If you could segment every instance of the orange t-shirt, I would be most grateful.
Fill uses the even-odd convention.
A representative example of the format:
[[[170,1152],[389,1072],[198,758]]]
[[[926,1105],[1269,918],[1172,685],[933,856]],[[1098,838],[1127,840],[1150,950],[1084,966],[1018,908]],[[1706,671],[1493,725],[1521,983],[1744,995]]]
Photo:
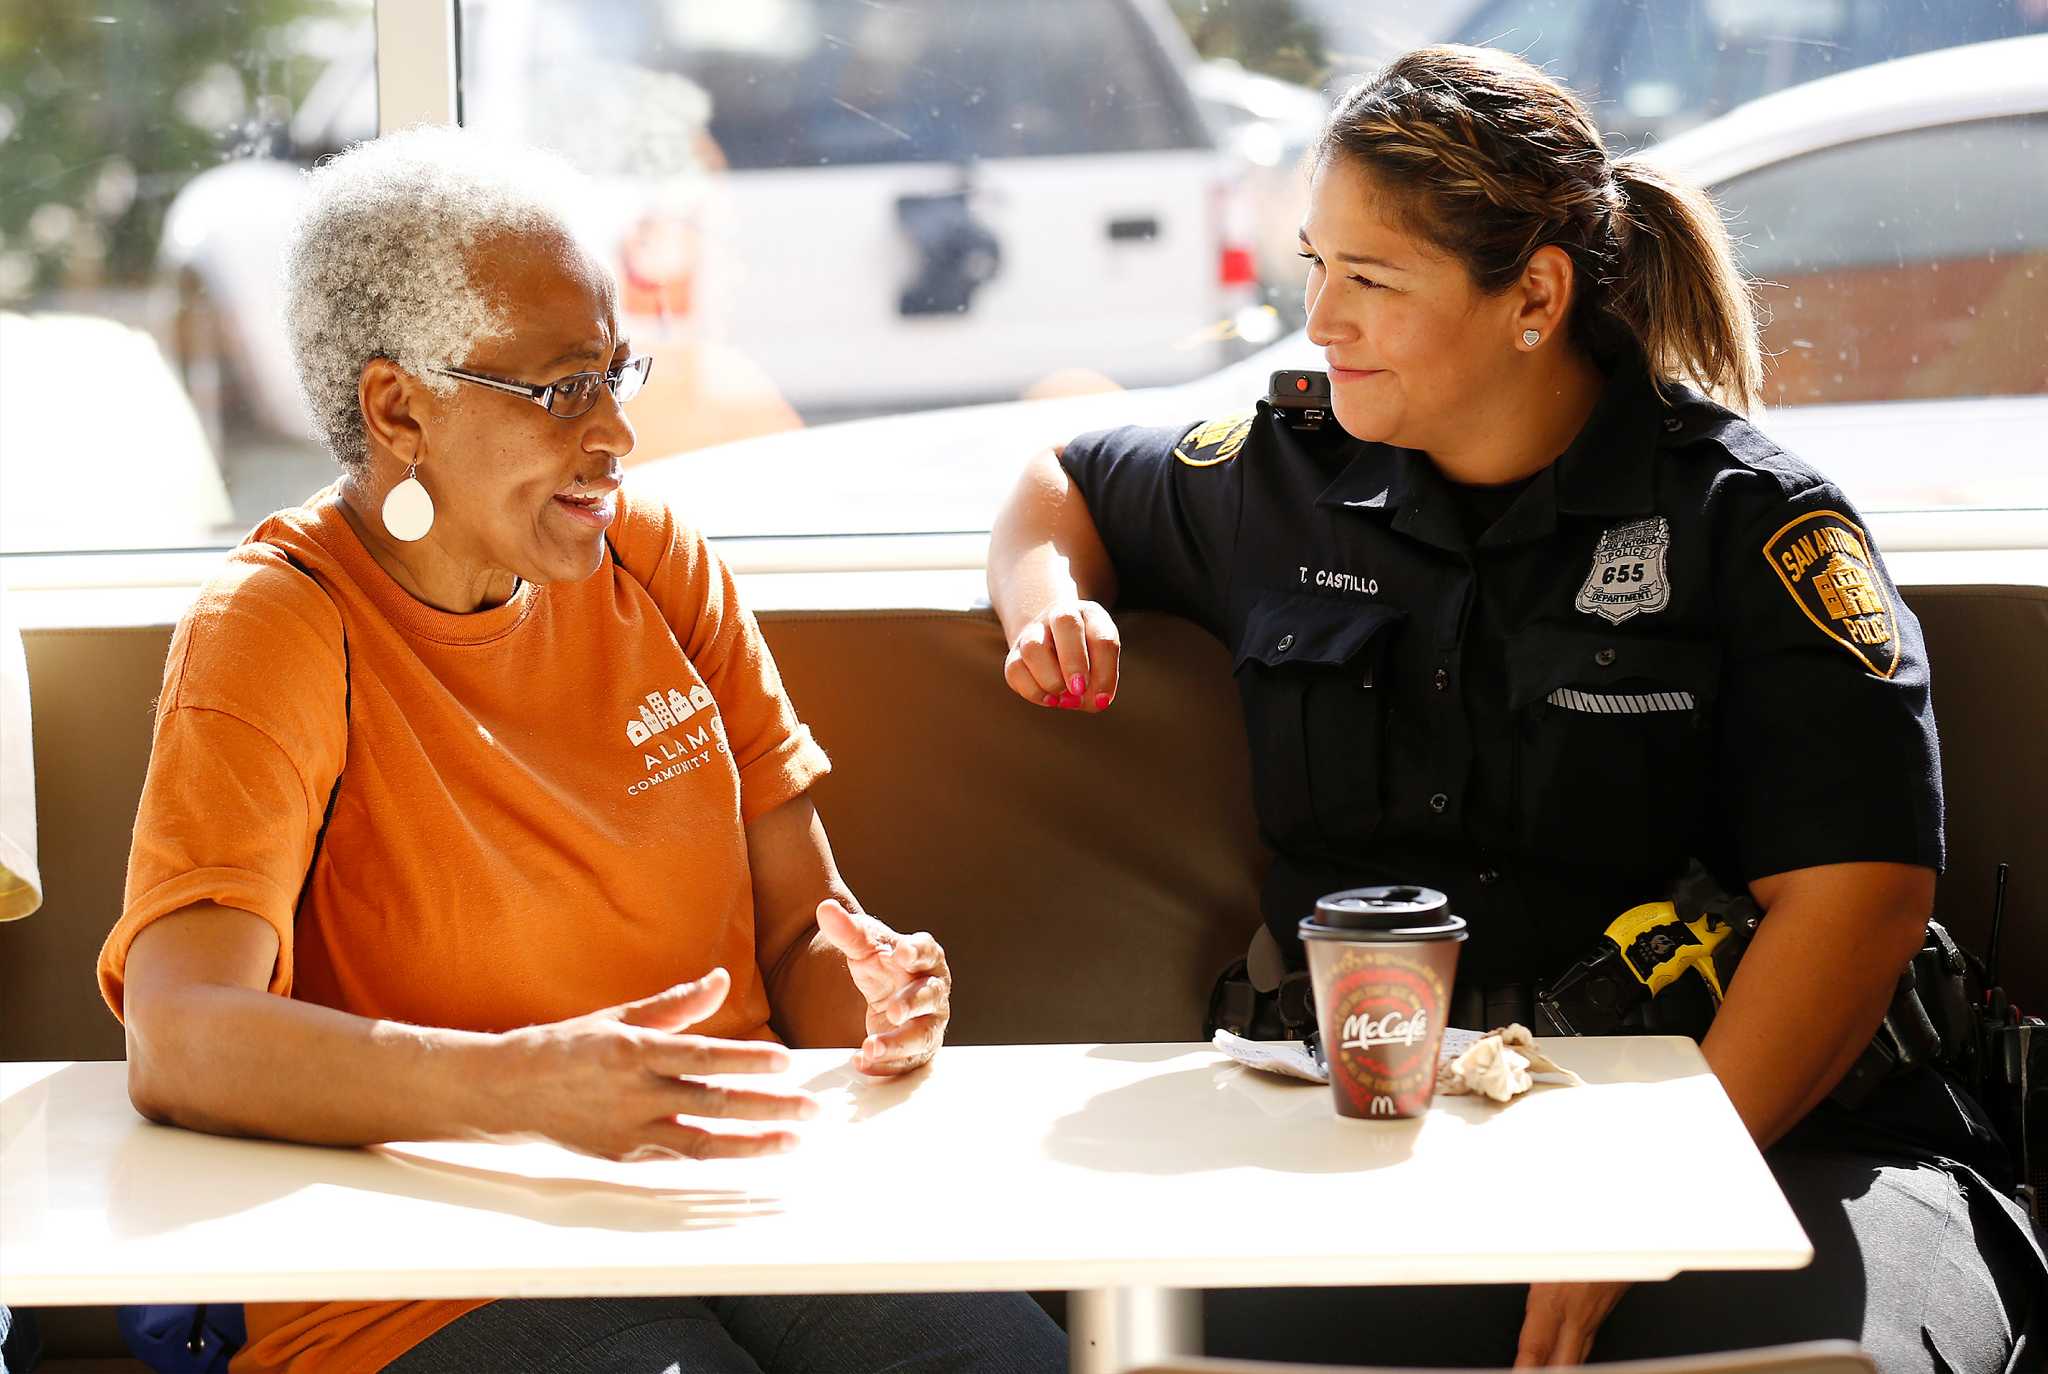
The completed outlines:
[[[727,967],[733,990],[703,1034],[766,1038],[769,1007],[757,956],[745,824],[803,793],[830,765],[790,706],[758,627],[707,544],[659,506],[623,500],[605,565],[580,583],[522,587],[506,605],[460,616],[418,603],[375,562],[341,514],[332,490],[261,524],[200,596],[173,636],[119,918],[99,957],[100,987],[118,1016],[131,940],[152,921],[203,900],[250,911],[274,927],[281,947],[269,990],[363,1016],[490,1032],[577,1016]],[[377,1369],[478,1302],[250,1304],[248,1344],[232,1366],[238,1373]]]

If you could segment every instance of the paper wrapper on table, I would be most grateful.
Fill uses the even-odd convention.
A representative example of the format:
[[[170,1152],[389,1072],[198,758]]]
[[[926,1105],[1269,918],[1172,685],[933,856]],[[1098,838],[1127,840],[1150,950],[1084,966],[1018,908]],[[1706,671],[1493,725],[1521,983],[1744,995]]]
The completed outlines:
[[[1219,1028],[1211,1038],[1214,1048],[1239,1064],[1258,1071],[1321,1085],[1328,1084],[1327,1067],[1317,1061],[1302,1042],[1266,1042],[1252,1040]]]
[[[1295,1041],[1254,1041],[1220,1029],[1213,1034],[1212,1045],[1216,1050],[1243,1066],[1267,1073],[1321,1085],[1329,1082],[1327,1066],[1312,1055],[1305,1044]],[[1480,1031],[1446,1026],[1442,1033],[1439,1058],[1447,1060],[1461,1054],[1483,1036]]]
[[[1583,1086],[1582,1078],[1545,1055],[1525,1026],[1514,1024],[1488,1033],[1449,1027],[1444,1029],[1435,1091],[1448,1095],[1480,1095],[1496,1102],[1506,1102],[1530,1089],[1539,1075],[1568,1086]],[[1217,1050],[1243,1066],[1267,1073],[1318,1084],[1328,1083],[1328,1071],[1300,1042],[1266,1042],[1249,1040],[1219,1029],[1211,1041]]]

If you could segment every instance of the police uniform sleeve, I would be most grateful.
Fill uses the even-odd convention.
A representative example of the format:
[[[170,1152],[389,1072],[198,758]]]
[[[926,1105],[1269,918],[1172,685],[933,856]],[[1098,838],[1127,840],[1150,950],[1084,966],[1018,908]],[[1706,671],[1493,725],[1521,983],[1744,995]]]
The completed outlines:
[[[1118,574],[1120,605],[1169,611],[1192,619],[1218,633],[1229,569],[1236,548],[1243,497],[1242,465],[1237,459],[1251,431],[1253,417],[1248,413],[1202,424],[1163,428],[1129,427],[1083,435],[1064,446],[1060,462],[1081,493]]]
[[[1746,520],[1737,546],[1723,554],[1724,664],[1719,751],[1737,857],[1746,879],[1826,864],[1880,860],[1940,869],[1943,861],[1941,780],[1928,665],[1918,622],[1902,601],[1858,513],[1837,488],[1820,482],[1775,501]]]

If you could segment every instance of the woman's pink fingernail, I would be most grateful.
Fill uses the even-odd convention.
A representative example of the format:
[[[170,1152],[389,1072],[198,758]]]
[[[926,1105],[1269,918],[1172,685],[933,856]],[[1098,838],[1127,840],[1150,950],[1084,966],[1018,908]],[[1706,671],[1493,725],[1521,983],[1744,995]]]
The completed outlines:
[[[1095,709],[1098,711],[1106,710],[1111,703],[1112,697],[1106,693],[1100,693],[1095,696],[1094,703]]]
[[[1047,693],[1042,699],[1042,705],[1048,707],[1057,707],[1061,701],[1059,695]]]
[[[1076,673],[1069,678],[1068,685],[1070,692],[1077,697],[1081,696],[1085,689],[1085,678],[1081,673]]]
[[[1059,696],[1058,703],[1062,709],[1076,709],[1081,703],[1081,698],[1073,693],[1067,693]]]

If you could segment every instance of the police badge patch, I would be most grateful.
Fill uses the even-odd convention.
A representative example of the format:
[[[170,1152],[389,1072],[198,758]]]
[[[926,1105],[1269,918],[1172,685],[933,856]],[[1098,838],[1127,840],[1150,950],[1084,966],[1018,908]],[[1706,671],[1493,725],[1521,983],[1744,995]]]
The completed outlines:
[[[1605,531],[1600,537],[1586,581],[1573,602],[1579,612],[1599,616],[1616,625],[1635,615],[1660,611],[1669,604],[1670,591],[1665,558],[1670,540],[1667,520],[1662,517],[1653,517]]]
[[[1173,450],[1174,455],[1181,463],[1194,467],[1208,467],[1225,462],[1237,456],[1248,438],[1254,417],[1254,412],[1245,412],[1204,423],[1190,431]]]
[[[1775,573],[1809,620],[1858,658],[1874,674],[1888,679],[1897,668],[1900,652],[1893,609],[1871,545],[1862,529],[1836,511],[1824,510],[1805,514],[1782,527],[1764,546],[1763,553]]]

